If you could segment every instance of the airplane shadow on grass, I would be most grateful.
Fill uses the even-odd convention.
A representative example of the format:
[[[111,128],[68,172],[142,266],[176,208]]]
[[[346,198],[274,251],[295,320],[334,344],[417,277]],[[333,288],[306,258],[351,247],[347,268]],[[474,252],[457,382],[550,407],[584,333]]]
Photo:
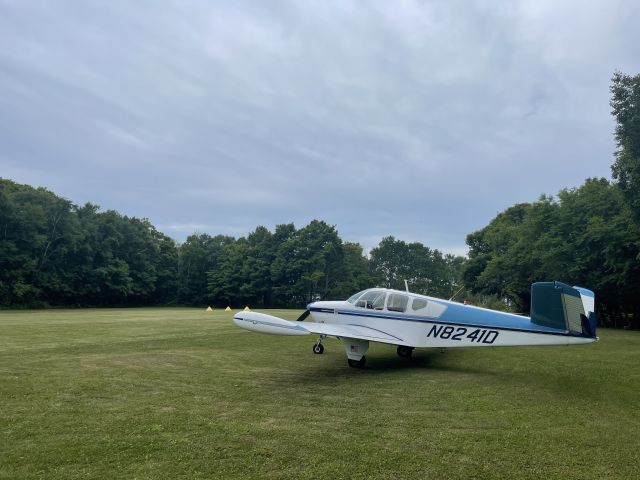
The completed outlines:
[[[346,378],[357,376],[382,376],[403,371],[416,371],[423,370],[426,374],[430,371],[439,371],[456,372],[461,374],[486,375],[497,375],[494,370],[486,370],[470,366],[460,365],[454,357],[447,358],[447,355],[439,352],[419,353],[410,359],[400,358],[394,355],[385,355],[368,358],[365,368],[359,369],[349,368],[341,356],[338,362],[323,358],[326,362],[305,365],[306,373],[301,378],[302,382],[312,373],[310,382],[317,383],[319,378],[335,379],[336,375]]]
[[[333,358],[322,358],[323,362],[305,364],[304,373],[298,369],[298,374],[286,376],[286,384],[307,385],[324,385],[334,387],[338,384],[356,379],[381,379],[407,372],[423,372],[425,380],[432,380],[436,377],[429,373],[446,373],[452,376],[492,379],[498,383],[515,387],[526,385],[534,385],[537,390],[561,396],[569,395],[580,401],[596,401],[603,393],[589,376],[575,376],[559,373],[549,376],[549,372],[531,373],[533,372],[493,366],[480,367],[461,363],[461,358],[450,352],[443,353],[435,352],[420,352],[409,359],[388,355],[383,355],[369,358],[365,368],[361,369],[350,368]],[[567,392],[567,385],[572,385],[571,392]],[[439,374],[438,379],[444,378]]]

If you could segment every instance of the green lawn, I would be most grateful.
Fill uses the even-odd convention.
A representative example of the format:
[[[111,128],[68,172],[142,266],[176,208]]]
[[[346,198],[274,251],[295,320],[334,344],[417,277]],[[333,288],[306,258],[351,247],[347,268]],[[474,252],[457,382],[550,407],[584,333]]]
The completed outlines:
[[[235,328],[228,312],[165,308],[161,309],[115,309],[0,312],[0,479],[150,478],[408,478],[637,478],[640,462],[640,333],[600,329],[601,342],[585,346],[561,347],[491,348],[438,351],[416,350],[413,360],[397,359],[394,347],[371,344],[366,370],[349,370],[341,343],[327,339],[325,355],[312,355],[313,337],[281,337],[256,334]],[[299,313],[295,311],[270,312],[293,320]]]

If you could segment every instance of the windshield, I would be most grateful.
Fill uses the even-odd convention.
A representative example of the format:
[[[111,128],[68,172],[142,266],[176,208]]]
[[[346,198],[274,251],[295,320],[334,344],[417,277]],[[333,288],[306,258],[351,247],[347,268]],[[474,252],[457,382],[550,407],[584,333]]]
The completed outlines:
[[[367,291],[362,295],[358,298],[355,304],[357,307],[380,310],[384,308],[386,296],[386,291],[377,289]]]
[[[347,302],[352,303],[350,304],[355,304],[358,298],[368,290],[364,290],[352,295],[349,299],[348,297]]]

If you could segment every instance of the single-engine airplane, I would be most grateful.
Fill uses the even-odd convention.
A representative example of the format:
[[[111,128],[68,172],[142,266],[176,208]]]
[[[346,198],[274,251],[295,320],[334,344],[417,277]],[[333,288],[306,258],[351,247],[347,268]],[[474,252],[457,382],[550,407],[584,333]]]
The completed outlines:
[[[533,283],[531,289],[531,317],[497,311],[407,292],[382,288],[373,288],[357,293],[345,301],[317,301],[309,304],[297,321],[289,321],[263,313],[244,311],[234,314],[235,325],[248,330],[270,334],[289,335],[320,335],[312,350],[316,355],[324,352],[323,339],[333,336],[343,342],[350,367],[364,368],[369,341],[396,345],[399,357],[411,357],[414,348],[485,347],[527,345],[562,345],[590,343],[596,340],[595,294],[591,291],[580,287],[572,287],[557,281]],[[301,323],[311,314],[313,322]]]

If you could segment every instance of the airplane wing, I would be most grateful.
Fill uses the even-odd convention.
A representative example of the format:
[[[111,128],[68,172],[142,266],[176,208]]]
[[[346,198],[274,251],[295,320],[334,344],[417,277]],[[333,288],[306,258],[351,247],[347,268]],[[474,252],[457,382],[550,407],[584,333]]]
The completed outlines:
[[[342,325],[307,322],[304,326],[309,332],[324,335],[341,338],[353,338],[393,344],[403,343],[402,339],[385,332],[365,326],[357,325]]]
[[[382,331],[361,325],[351,325],[288,321],[274,316],[257,312],[246,312],[242,311],[234,315],[234,321],[237,326],[249,330],[265,333],[283,335],[300,335],[317,334],[340,338],[348,338],[394,344],[400,344],[404,343],[403,339]]]

